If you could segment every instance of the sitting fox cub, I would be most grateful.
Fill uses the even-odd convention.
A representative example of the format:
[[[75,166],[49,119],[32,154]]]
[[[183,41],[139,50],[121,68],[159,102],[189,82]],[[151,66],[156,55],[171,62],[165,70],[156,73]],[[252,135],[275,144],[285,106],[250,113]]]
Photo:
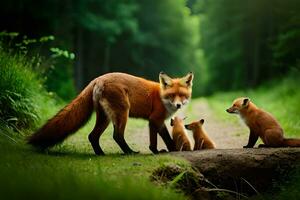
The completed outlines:
[[[205,131],[203,127],[204,121],[204,119],[201,119],[201,120],[193,122],[189,124],[185,125],[185,128],[192,131],[195,142],[194,149],[192,150],[210,149],[215,149],[215,145],[213,141],[209,138]]]
[[[173,118],[175,119],[171,119],[171,124],[169,125],[173,126],[172,134],[173,140],[175,144],[176,150],[179,151],[191,151],[191,145],[188,137],[184,127],[183,120],[178,117]]]
[[[259,145],[259,147],[300,147],[300,139],[287,139],[283,137],[283,130],[280,125],[274,117],[270,114],[258,108],[255,104],[251,102],[249,98],[245,98],[241,97],[234,100],[232,107],[228,108],[226,111],[229,113],[239,114],[249,128],[250,130],[249,140],[247,145],[243,148],[252,148],[260,137],[265,145]]]

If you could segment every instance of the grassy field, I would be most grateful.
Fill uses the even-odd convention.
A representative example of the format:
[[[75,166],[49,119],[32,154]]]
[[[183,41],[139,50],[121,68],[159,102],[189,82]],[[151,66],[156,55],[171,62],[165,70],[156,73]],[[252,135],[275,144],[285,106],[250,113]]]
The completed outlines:
[[[150,182],[150,174],[157,168],[166,164],[176,164],[185,168],[189,168],[188,164],[183,160],[166,155],[159,155],[145,154],[130,156],[121,155],[119,149],[114,147],[108,148],[113,141],[112,140],[110,129],[102,139],[107,155],[100,157],[94,155],[87,139],[87,130],[92,128],[90,123],[76,134],[61,145],[53,149],[47,153],[40,153],[35,151],[30,147],[24,144],[23,136],[14,136],[8,131],[2,130],[0,136],[0,150],[1,154],[0,171],[0,199],[18,199],[26,197],[32,199],[38,199],[42,196],[45,199],[80,199],[84,198],[105,199],[185,199],[182,194],[161,186],[157,186]],[[133,127],[140,126],[144,122],[138,121],[132,121],[129,126]]]

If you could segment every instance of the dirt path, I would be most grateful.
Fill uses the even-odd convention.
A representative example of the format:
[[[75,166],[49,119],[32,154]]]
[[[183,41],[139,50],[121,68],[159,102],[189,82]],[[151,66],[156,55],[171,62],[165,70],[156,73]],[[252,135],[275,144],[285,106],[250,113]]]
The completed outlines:
[[[248,130],[239,120],[239,123],[234,123],[230,121],[225,121],[219,118],[214,113],[211,109],[206,99],[202,99],[199,103],[193,105],[193,111],[199,113],[195,115],[200,119],[202,118],[205,119],[204,127],[207,132],[211,138],[215,142],[217,149],[223,149],[242,148],[247,142],[247,136]],[[230,117],[236,117],[235,115]],[[225,114],[225,107],[224,112]]]
[[[188,115],[187,122],[199,119],[205,119],[204,127],[211,138],[215,143],[218,149],[227,149],[240,148],[247,143],[247,137],[248,129],[240,123],[227,122],[218,118],[211,109],[206,99],[202,99],[190,105],[192,109],[185,108],[185,109],[177,112],[176,115],[183,117]],[[135,126],[136,122],[129,122],[127,128],[127,134],[125,134],[126,140],[133,149],[138,150],[142,153],[150,153],[148,148],[149,144],[149,131],[148,127],[147,122],[140,122],[145,124],[136,128]],[[158,135],[158,149],[166,149],[166,148],[161,138]],[[188,132],[191,141],[193,145],[192,133]],[[169,119],[166,122],[170,133],[171,129],[169,125]],[[187,110],[191,110],[192,113],[188,113]]]

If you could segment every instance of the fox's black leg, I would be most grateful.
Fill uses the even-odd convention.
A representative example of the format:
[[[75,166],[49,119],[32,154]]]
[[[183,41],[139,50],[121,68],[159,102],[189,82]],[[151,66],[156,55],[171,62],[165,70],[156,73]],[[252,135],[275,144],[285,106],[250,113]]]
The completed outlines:
[[[253,148],[253,147],[257,141],[258,139],[258,135],[254,133],[251,131],[250,131],[248,143],[247,145],[242,148]]]
[[[98,107],[96,113],[96,123],[94,128],[90,134],[89,134],[88,138],[91,144],[96,155],[104,155],[104,153],[99,144],[99,139],[102,134],[107,127],[109,123],[109,119],[107,117],[105,113],[101,107]]]
[[[113,137],[114,139],[120,147],[125,154],[129,154],[140,153],[135,151],[134,151],[129,147],[124,138],[124,133],[128,117],[128,111],[127,111],[123,113],[119,113],[114,122],[114,128]]]
[[[161,127],[159,131],[159,135],[161,136],[169,151],[176,151],[175,144],[171,137],[165,124],[164,123],[162,127]]]
[[[150,144],[149,148],[154,154],[158,154],[160,152],[157,149],[157,134],[158,130],[155,124],[151,122],[149,122],[150,138]]]

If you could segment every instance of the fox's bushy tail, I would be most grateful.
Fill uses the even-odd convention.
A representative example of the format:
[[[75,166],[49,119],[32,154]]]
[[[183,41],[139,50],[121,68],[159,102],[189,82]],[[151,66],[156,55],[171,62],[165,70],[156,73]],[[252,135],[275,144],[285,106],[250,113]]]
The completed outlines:
[[[287,138],[289,139],[284,139],[284,145],[288,147],[300,147],[300,139]]]
[[[38,148],[45,149],[63,141],[63,140],[76,131],[87,122],[91,115],[93,111],[93,89],[94,85],[93,80],[73,101],[61,110],[43,126],[36,132],[28,138],[28,143]]]

